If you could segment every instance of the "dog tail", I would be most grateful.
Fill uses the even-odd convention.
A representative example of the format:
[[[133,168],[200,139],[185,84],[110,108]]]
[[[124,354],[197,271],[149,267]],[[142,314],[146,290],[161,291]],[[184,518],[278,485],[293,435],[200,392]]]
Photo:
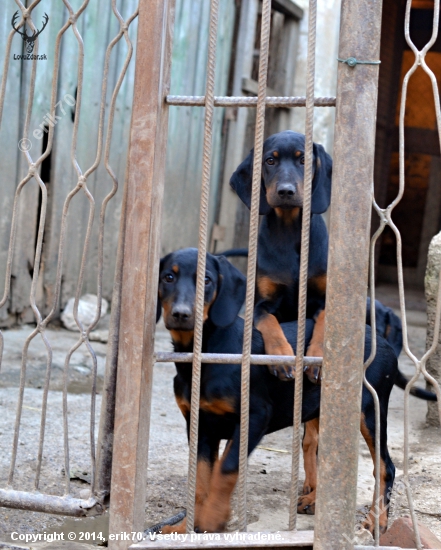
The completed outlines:
[[[437,397],[436,394],[426,390],[413,386],[410,391],[410,394],[418,398],[428,401],[437,401]],[[395,380],[395,384],[400,388],[404,390],[409,380],[404,376],[400,370],[398,370],[397,375]]]
[[[222,255],[228,257],[248,257],[248,249],[246,248],[235,248],[233,249],[229,249],[225,251],[214,254],[217,256],[221,256]]]

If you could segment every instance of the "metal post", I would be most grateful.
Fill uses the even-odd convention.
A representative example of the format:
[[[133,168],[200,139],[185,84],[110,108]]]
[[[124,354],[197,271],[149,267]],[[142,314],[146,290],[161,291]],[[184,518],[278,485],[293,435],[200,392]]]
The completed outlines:
[[[140,3],[135,82],[128,162],[126,210],[122,227],[123,237],[123,262],[115,419],[114,448],[112,467],[112,489],[110,501],[110,533],[142,531],[144,526],[149,431],[158,271],[160,251],[160,236],[167,128],[167,108],[165,101],[169,85],[173,28],[174,0],[152,0]],[[113,550],[126,550],[131,541],[110,541],[109,547]]]
[[[322,382],[318,482],[314,550],[352,550],[356,499],[361,393],[362,386],[366,299],[368,268],[377,97],[379,65],[369,64],[351,65],[339,62],[338,74],[332,200],[331,205],[329,262],[328,273],[325,339]],[[342,8],[339,59],[346,60],[351,57],[361,61],[374,61],[379,60],[382,0],[343,0]],[[341,291],[345,288],[344,301]]]

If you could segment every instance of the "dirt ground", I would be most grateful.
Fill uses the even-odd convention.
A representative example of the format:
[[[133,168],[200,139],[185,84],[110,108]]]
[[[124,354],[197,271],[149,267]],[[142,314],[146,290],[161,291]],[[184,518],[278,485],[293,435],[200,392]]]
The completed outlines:
[[[175,369],[173,364],[157,364],[154,368],[153,396],[148,474],[148,500],[146,504],[146,527],[175,514],[186,506],[186,485],[188,453],[184,421],[174,401],[172,383]],[[248,489],[248,522],[250,531],[287,530],[291,457],[291,430],[287,429],[266,437],[249,460]],[[426,402],[410,397],[410,477],[417,517],[441,539],[441,430],[425,426]],[[82,347],[72,356],[68,399],[70,430],[71,475],[83,478],[71,480],[72,495],[84,497],[87,493],[90,470],[90,438],[89,434],[91,362],[86,349]],[[61,395],[62,368],[67,350],[77,341],[78,335],[59,328],[52,328],[48,335],[54,349],[54,366],[49,397],[44,453],[40,490],[52,494],[63,495],[65,483],[62,432]],[[13,488],[32,491],[35,475],[37,446],[46,358],[43,342],[37,337],[29,352],[24,405],[19,441],[19,448]],[[18,392],[21,356],[24,341],[33,328],[25,326],[4,332],[5,345],[0,376],[0,486],[5,487],[7,482]],[[80,520],[45,514],[0,508],[0,541],[9,541],[12,532],[29,533],[83,531],[107,533],[107,517]],[[392,501],[390,520],[409,513],[406,495],[401,481],[403,472],[403,391],[394,387],[389,408],[389,449],[397,470],[395,489]],[[407,299],[410,349],[420,358],[425,348],[425,324],[424,301],[421,293],[410,292]],[[371,502],[374,483],[372,473],[373,465],[367,448],[363,442],[360,446],[357,502],[358,506],[357,520],[361,519]],[[99,393],[104,372],[106,344],[93,342],[98,360]],[[156,348],[162,350],[171,349],[168,334],[160,324],[157,331]],[[397,308],[396,295],[387,287],[379,289],[378,297],[387,305]],[[298,529],[314,529],[314,517],[298,515]],[[409,376],[414,370],[411,362],[403,353],[400,358],[400,369]],[[232,530],[238,527],[234,501],[233,512],[229,526]],[[100,395],[97,395],[97,410],[99,414]],[[300,483],[303,475],[301,467]]]

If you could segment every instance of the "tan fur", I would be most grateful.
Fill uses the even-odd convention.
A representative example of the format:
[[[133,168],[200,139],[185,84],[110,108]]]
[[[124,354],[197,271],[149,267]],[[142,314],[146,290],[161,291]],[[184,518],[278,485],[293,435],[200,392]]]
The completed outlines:
[[[257,285],[259,292],[260,296],[265,299],[271,299],[275,293],[277,289],[278,284],[268,277],[264,276],[257,277]]]
[[[294,207],[291,209],[284,209],[276,207],[274,210],[275,210],[277,216],[287,225],[291,225],[293,221],[295,221],[298,217],[300,213],[300,207]]]
[[[234,413],[235,411],[234,403],[232,399],[215,399],[211,401],[206,400],[201,398],[200,403],[200,408],[207,412],[211,412],[218,415],[223,415],[227,413]]]
[[[193,341],[194,333],[193,331],[186,331],[170,330],[171,338],[172,336],[172,341],[176,344],[180,344],[184,346],[189,346],[192,341]]]
[[[381,497],[385,497],[386,493],[386,477],[387,473],[385,461],[380,458],[380,501],[376,505],[375,496],[375,491],[373,497],[373,502],[370,511],[368,515],[363,523],[363,527],[373,532],[375,523],[375,515],[380,513],[379,521],[380,533],[384,533],[387,529],[388,517],[388,512],[385,501]],[[367,427],[364,413],[361,413],[360,429],[368,447],[374,464],[374,468],[373,475],[376,476],[375,465],[375,444]]]
[[[288,342],[284,334],[280,325],[275,316],[271,314],[267,314],[258,321],[256,327],[262,334],[266,354],[271,355],[294,355],[292,347]]]

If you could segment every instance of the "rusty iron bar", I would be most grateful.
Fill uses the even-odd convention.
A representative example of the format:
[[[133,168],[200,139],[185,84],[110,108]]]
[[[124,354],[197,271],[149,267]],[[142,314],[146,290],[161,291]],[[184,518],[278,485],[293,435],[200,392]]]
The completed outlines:
[[[239,530],[247,531],[246,486],[249,424],[250,359],[252,334],[257,256],[257,247],[262,160],[264,136],[265,105],[267,82],[271,12],[271,0],[263,0],[262,9],[259,62],[258,77],[258,93],[257,100],[253,166],[251,206],[250,211],[249,252],[248,257],[243,348],[243,355],[241,373],[241,403],[240,426],[239,467],[238,482],[238,504]]]
[[[235,97],[231,96],[214,96],[214,107],[257,107],[258,97],[253,97],[239,96]],[[293,107],[306,107],[306,97],[281,97],[265,97],[265,103],[266,107],[288,108]],[[192,106],[205,107],[205,96],[185,96],[169,95],[166,99],[168,105],[175,106]],[[335,107],[336,101],[336,97],[316,97],[314,100],[314,106],[319,107]]]
[[[18,491],[10,489],[0,489],[0,506],[14,509],[35,511],[45,513],[79,517],[98,515],[104,511],[100,503],[97,502],[95,498],[91,498],[84,500],[67,496],[59,497],[61,496],[50,495],[34,492]]]
[[[268,365],[289,364],[294,365],[296,362],[296,356],[257,355],[250,355],[250,364],[259,365]],[[243,358],[243,354],[201,353],[201,363],[226,364],[240,364]],[[175,362],[182,363],[191,362],[193,358],[193,353],[175,352],[156,352],[155,357],[156,362]],[[304,365],[322,365],[322,357],[303,357]]]
[[[164,101],[169,90],[174,11],[174,0],[153,0],[140,3],[133,106],[125,188],[126,198],[121,227],[122,257],[121,304],[114,434],[110,504],[110,533],[142,531],[144,527],[150,417],[154,348],[154,335],[160,250],[160,234],[165,165],[165,157],[168,121],[168,107]],[[113,540],[108,542],[110,550],[126,550],[130,542]]]
[[[249,533],[239,532],[233,540],[229,540],[221,534],[219,540],[203,540],[195,538],[191,539],[189,536],[185,541],[181,539],[177,544],[176,540],[159,539],[151,540],[149,536],[142,540],[131,545],[128,550],[168,549],[197,550],[205,547],[211,550],[226,550],[232,548],[241,548],[253,550],[262,548],[287,549],[312,550],[313,546],[313,537],[314,531],[280,531],[276,533],[266,531],[260,533],[260,540],[257,534],[253,534],[254,540]],[[356,545],[353,550],[403,550],[399,547],[369,546],[360,546]],[[263,534],[275,536],[279,535],[279,538],[271,540],[262,537]],[[202,537],[201,533],[198,537]]]
[[[105,375],[103,387],[99,430],[98,434],[96,468],[96,483],[94,493],[102,504],[110,493],[115,401],[116,387],[116,377],[121,299],[122,257],[122,242],[120,237],[118,243],[112,299],[111,316],[106,361]],[[128,33],[128,29],[133,20],[138,16],[138,9],[125,21],[117,10],[116,0],[112,0],[112,9],[120,24],[119,32],[109,45],[106,54],[106,61],[107,67],[112,49],[124,35],[128,50],[126,58],[113,92],[109,110],[108,128],[104,150],[104,159],[106,168],[113,182],[112,190],[103,201],[100,218],[99,265],[103,265],[102,260],[104,240],[104,231],[105,211],[108,203],[118,190],[118,180],[109,162],[113,123],[117,97],[128,68],[133,52],[133,46]],[[126,193],[124,193],[121,211],[123,216],[125,212]]]
[[[303,377],[303,369],[304,347],[306,327],[306,321],[309,250],[312,186],[313,170],[313,135],[314,101],[315,61],[316,38],[317,0],[310,0],[309,4],[308,25],[307,71],[306,110],[305,133],[305,153],[304,188],[299,279],[298,316],[297,351],[295,375],[293,418],[292,457],[289,517],[289,529],[296,530],[299,472],[301,445],[301,436]]]
[[[332,197],[330,224],[330,238],[323,371],[321,398],[320,442],[318,456],[318,475],[314,550],[352,550],[356,499],[361,394],[363,375],[363,359],[369,250],[376,113],[379,65],[361,65],[354,68],[339,63],[338,73]],[[379,58],[382,0],[342,0],[339,57],[344,59],[351,56],[363,59],[375,59]],[[341,288],[345,288],[345,300],[341,299]]]
[[[190,422],[189,433],[189,453],[187,495],[187,516],[186,523],[187,533],[194,531],[194,513],[196,493],[197,459],[199,415],[199,405],[201,370],[200,356],[202,347],[204,304],[206,258],[208,234],[208,215],[212,152],[215,77],[216,59],[216,47],[219,4],[219,0],[211,0],[210,8],[208,47],[206,69],[206,86],[202,170],[199,229],[198,253],[195,306],[195,318],[192,373]]]

